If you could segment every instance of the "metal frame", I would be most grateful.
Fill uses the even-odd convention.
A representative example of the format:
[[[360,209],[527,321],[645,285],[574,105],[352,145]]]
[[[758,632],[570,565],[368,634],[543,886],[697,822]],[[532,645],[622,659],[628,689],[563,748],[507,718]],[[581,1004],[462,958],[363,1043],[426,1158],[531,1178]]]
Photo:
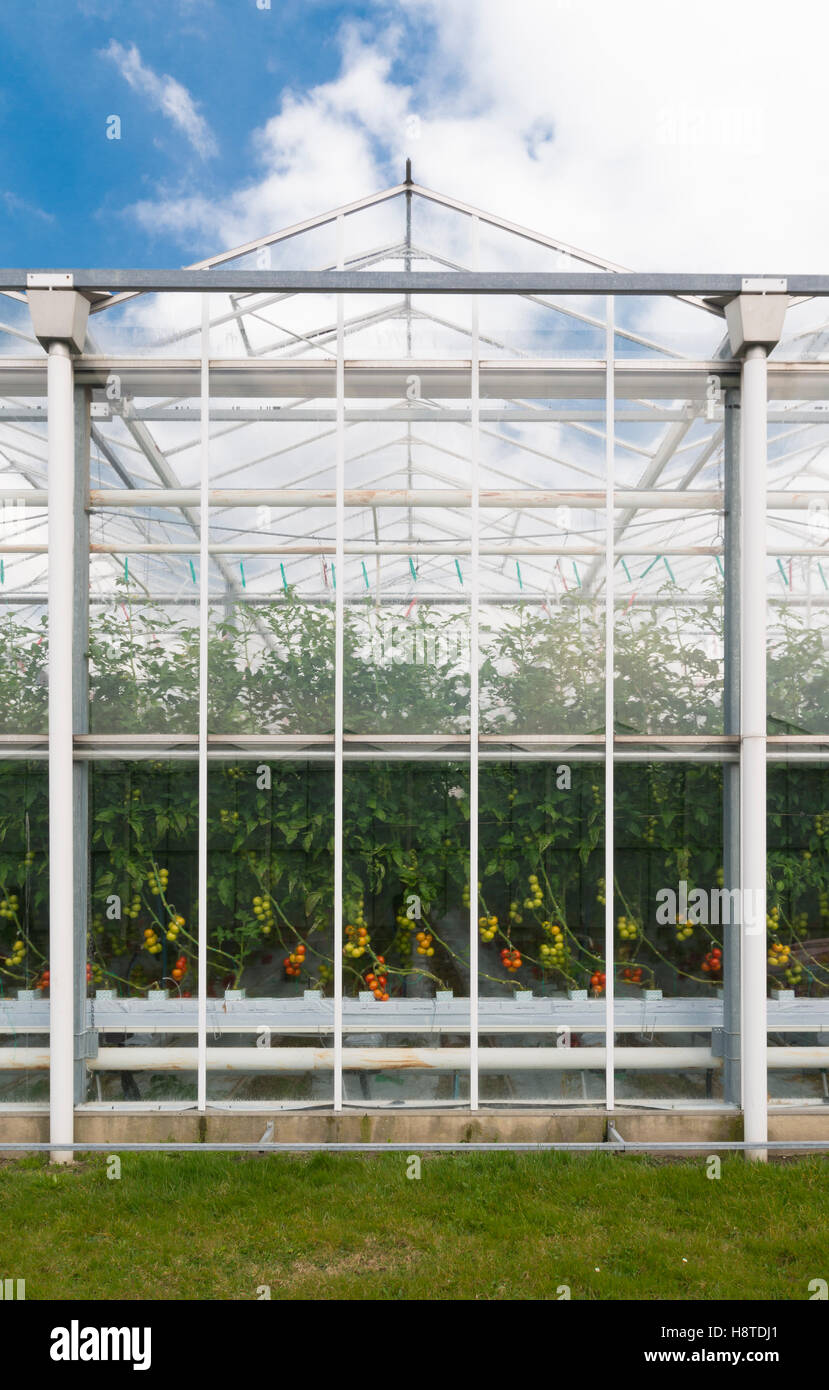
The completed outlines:
[[[766,350],[750,348],[743,363],[728,358],[726,342],[707,360],[694,360],[614,322],[614,297],[672,295],[721,320],[725,302],[744,293],[827,296],[828,276],[764,277],[638,274],[407,182],[179,271],[107,270],[33,274],[97,298],[91,313],[109,312],[137,295],[167,290],[202,294],[201,322],[166,341],[199,337],[199,359],[140,358],[91,352],[71,360],[61,344],[51,343],[47,359],[0,357],[10,402],[0,407],[0,439],[7,470],[28,484],[0,490],[0,502],[50,507],[48,547],[40,518],[0,548],[11,566],[50,551],[49,606],[53,645],[49,747],[53,840],[52,961],[74,964],[75,988],[52,990],[53,1039],[71,1040],[69,1064],[82,1071],[85,1028],[79,1006],[87,891],[81,848],[87,763],[95,758],[164,756],[197,762],[199,782],[199,944],[203,960],[207,942],[206,809],[208,761],[229,757],[331,759],[335,769],[335,958],[342,959],[343,770],[346,760],[413,758],[468,760],[473,812],[477,807],[478,762],[490,759],[605,759],[606,882],[613,883],[613,764],[663,759],[725,762],[729,885],[736,880],[735,827],[741,825],[742,885],[764,883],[765,858],[761,827],[767,759],[827,761],[829,738],[766,740],[764,711],[752,693],[765,679],[765,557],[829,557],[826,544],[804,544],[799,513],[827,504],[829,475],[807,458],[811,430],[829,424],[829,414],[807,403],[829,398],[829,363],[766,361]],[[379,736],[348,741],[343,728],[343,639],[346,556],[406,559],[414,545],[440,578],[442,560],[468,555],[471,651],[478,652],[479,605],[510,601],[504,578],[507,558],[588,558],[580,601],[605,605],[605,737],[510,744],[481,738],[477,724],[477,661],[472,663],[470,736],[397,746]],[[76,599],[73,622],[62,628],[85,561],[90,521],[106,521],[112,538],[91,540],[89,551],[103,557],[152,556],[172,580],[182,557],[198,554],[200,646],[199,725],[196,740],[120,739],[118,749],[87,734],[84,681],[77,675],[88,606]],[[221,740],[207,731],[207,623],[211,603],[278,602],[277,594],[243,594],[223,556],[293,556],[311,572],[321,555],[334,557],[335,592],[308,596],[334,603],[336,632],[335,730],[333,740]],[[726,737],[621,739],[614,733],[613,674],[616,562],[623,557],[684,556],[701,566],[725,555]],[[731,932],[729,983],[723,1008],[727,1100],[735,1105],[739,1086],[737,965],[743,971],[743,1100],[748,1138],[761,1153],[766,1139],[763,934],[759,945]],[[604,358],[539,360],[479,331],[478,296],[517,295],[541,309],[604,331]],[[297,477],[285,488],[216,487],[212,424],[247,430],[266,420],[319,427],[285,446],[285,471]],[[532,488],[523,474],[528,462],[560,460],[514,430],[553,421],[601,448],[605,470],[567,455],[573,487]],[[228,263],[328,223],[336,232],[336,265],[315,271],[228,269]],[[481,270],[478,228],[490,225],[590,268],[555,273]],[[411,213],[415,195],[469,219],[474,245],[469,269],[413,243]],[[405,194],[405,238],[345,261],[344,219]],[[310,508],[323,510],[315,537],[254,542],[234,511],[263,505],[279,508],[286,525]],[[352,431],[370,421],[407,426],[388,445],[406,452],[406,486],[399,489],[364,450],[348,451]],[[307,291],[335,296],[335,321],[299,334],[267,317],[267,309]],[[477,903],[470,893],[469,1108],[478,1108],[479,1039],[487,1021],[477,996]],[[400,318],[406,323],[407,356],[376,361],[346,355],[348,336]],[[73,1151],[64,1049],[53,1046],[52,1150],[64,1159]],[[469,357],[421,361],[412,356],[412,324],[420,320],[465,337]],[[743,382],[743,468],[766,471],[766,421],[786,429],[771,457],[767,497],[737,480],[735,415]],[[611,968],[604,1005],[606,1107],[613,1109],[615,1033],[625,1029],[627,1000],[614,1004]],[[335,1111],[343,1108],[343,1036],[352,1028],[338,973],[333,1009]],[[204,970],[200,971],[197,1026],[198,1108],[207,1109],[208,1005]],[[451,486],[458,453],[428,437],[431,421],[464,429],[470,484]],[[412,301],[423,294],[473,295],[471,329]],[[602,544],[587,520],[561,540],[546,512],[558,506],[605,513]],[[334,437],[335,487],[326,486],[324,465],[302,464],[302,450]],[[151,429],[199,419],[199,436],[164,450]],[[240,359],[211,356],[211,332],[230,324],[245,352]],[[379,310],[345,316],[345,294],[404,296]],[[121,485],[86,490],[88,438],[99,462]],[[43,758],[43,742],[0,739],[2,757]],[[185,450],[198,460],[198,486],[182,484],[170,456]],[[508,471],[490,464],[482,449],[489,436],[514,447]],[[66,389],[74,379],[78,419],[72,483]],[[0,292],[21,300],[30,274],[0,270]],[[371,523],[373,539],[347,539],[346,509]],[[281,335],[268,345],[254,345],[247,325],[259,319]],[[223,398],[241,393],[283,403],[225,408]],[[767,552],[757,526],[766,506],[778,516]],[[573,296],[604,297],[605,317],[567,302]],[[605,925],[606,960],[613,958],[614,908],[608,892]],[[713,375],[725,391],[725,404],[711,411],[705,392]],[[653,355],[639,361],[617,356],[616,337]],[[113,374],[125,388],[121,403],[98,399]],[[725,511],[725,544],[704,534],[721,508]],[[49,485],[46,489],[39,424],[49,423]],[[421,398],[408,401],[401,383],[413,372],[423,382]],[[75,819],[75,878],[61,829]],[[543,602],[541,579],[532,573],[522,602]],[[477,880],[477,818],[472,814],[470,883]],[[711,468],[725,454],[725,487],[708,486]],[[225,524],[233,539],[212,542],[206,518]],[[469,509],[470,539],[460,536],[451,512]],[[625,434],[627,426],[659,429],[653,444]],[[387,533],[399,508],[406,511],[407,537]],[[49,411],[18,399],[43,393],[49,373]],[[362,487],[345,487],[355,467],[370,473]],[[43,604],[31,583],[19,595],[26,606]],[[58,696],[74,681],[74,717]],[[633,485],[620,485],[637,458],[645,459]],[[76,940],[68,955],[67,886]],[[738,559],[736,516],[749,519]],[[231,295],[230,311],[212,314],[216,296]],[[135,393],[163,398],[142,408],[129,399]],[[743,715],[735,712],[743,657]],[[74,507],[76,556],[66,542]],[[549,404],[557,400],[595,401],[594,407]],[[766,379],[782,404],[768,409]],[[829,599],[809,593],[797,601],[819,605]],[[413,472],[413,447],[429,457]],[[639,602],[659,605],[659,592],[644,593]],[[199,402],[178,405],[170,390]],[[665,535],[679,525],[683,544]],[[413,271],[415,260],[441,268]],[[29,338],[12,324],[0,331]],[[403,269],[376,269],[391,259]],[[538,297],[564,295],[563,305]]]
[[[803,275],[751,277],[737,274],[686,273],[586,272],[577,271],[537,272],[466,270],[457,271],[295,270],[229,270],[212,265],[204,269],[171,270],[136,268],[87,269],[29,272],[19,269],[0,268],[0,292],[26,292],[32,274],[53,278],[72,276],[68,286],[78,291],[109,294],[179,292],[346,294],[355,293],[415,295],[419,294],[528,295],[695,296],[702,300],[729,299],[743,292],[749,280],[795,297],[821,297],[829,295],[829,275]],[[239,248],[227,254],[236,258],[245,253],[245,248]]]
[[[604,1000],[536,996],[525,990],[510,998],[484,998],[479,1005],[479,1033],[488,1037],[525,1031],[533,1037],[564,1030],[570,1033],[601,1034],[608,1030]],[[271,1020],[275,1007],[281,1010],[280,1029],[285,1035],[328,1036],[336,1032],[333,1000],[316,991],[306,991],[304,998],[207,999],[207,1025],[210,1032],[234,1034],[254,1033]],[[470,1034],[470,1017],[467,1000],[455,997],[440,1000],[420,999],[398,1000],[390,1009],[372,1000],[343,1000],[343,1032],[347,1033],[376,1032],[379,1019],[384,1032]],[[645,1000],[620,994],[615,1001],[614,1030],[621,1034],[716,1033],[726,1025],[725,999],[698,997]],[[197,1035],[199,1027],[198,1001],[171,998],[154,1002],[151,995],[145,998],[87,999],[83,1020],[84,1029],[100,1033],[177,1033]],[[829,1034],[829,1019],[820,999],[771,999],[768,1004],[769,1033]],[[49,1033],[49,1001],[5,1000],[0,1003],[0,1036]]]

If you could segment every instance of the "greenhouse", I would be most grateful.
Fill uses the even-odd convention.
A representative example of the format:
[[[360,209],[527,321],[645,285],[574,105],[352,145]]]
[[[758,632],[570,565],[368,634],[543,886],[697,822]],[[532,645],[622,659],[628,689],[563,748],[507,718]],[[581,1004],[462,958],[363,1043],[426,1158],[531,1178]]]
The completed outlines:
[[[829,277],[639,274],[421,186],[404,183],[179,270],[2,271],[0,620],[4,630],[0,716],[0,1140],[48,1142],[59,1157],[81,1140],[456,1137],[745,1141],[829,1142],[829,323]]]

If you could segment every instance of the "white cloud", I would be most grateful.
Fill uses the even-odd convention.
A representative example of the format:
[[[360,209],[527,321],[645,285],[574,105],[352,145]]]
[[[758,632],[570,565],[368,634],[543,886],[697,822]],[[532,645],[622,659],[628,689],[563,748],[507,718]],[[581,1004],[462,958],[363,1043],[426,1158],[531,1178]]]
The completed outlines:
[[[824,213],[829,203],[829,152],[825,140],[825,59],[829,14],[807,0],[791,0],[784,11],[772,0],[627,0],[569,0],[518,0],[507,6],[500,0],[401,0],[405,13],[434,25],[441,62],[436,72],[427,62],[420,94],[423,137],[416,164],[437,186],[639,269],[818,270],[825,259]],[[526,145],[545,122],[555,135],[532,152]],[[796,38],[796,56],[788,57],[787,40]]]
[[[48,222],[54,222],[55,216],[11,191],[6,190],[0,194],[0,199],[9,217],[18,216],[30,219],[35,218]]]
[[[375,191],[386,181],[383,154],[397,141],[401,147],[397,179],[403,174],[402,144],[408,101],[407,89],[392,82],[391,69],[397,36],[392,31],[380,42],[366,45],[351,28],[344,35],[342,73],[333,81],[302,92],[284,91],[279,110],[253,137],[253,147],[262,173],[253,181],[235,189],[224,199],[214,200],[200,196],[173,197],[144,202],[132,209],[148,230],[170,232],[192,247],[194,257],[204,251],[219,251]]]
[[[207,158],[217,153],[217,145],[209,125],[186,88],[168,74],[160,76],[142,62],[140,52],[134,44],[126,48],[113,39],[104,54],[113,60],[130,86],[142,95],[177,126],[202,158]]]
[[[397,0],[397,27],[382,27],[389,6],[378,1],[376,24],[346,29],[338,77],[308,90],[281,93],[277,112],[253,138],[260,172],[222,199],[161,197],[137,209],[147,228],[175,233],[195,257],[252,238],[400,180],[404,157],[411,154],[417,181],[633,268],[790,273],[823,269],[829,194],[829,147],[825,140],[825,82],[829,13],[807,0],[790,0],[783,16],[773,0],[629,0],[513,0],[452,0]],[[410,55],[408,86],[395,79],[394,60]],[[780,37],[797,35],[796,58],[788,59]]]

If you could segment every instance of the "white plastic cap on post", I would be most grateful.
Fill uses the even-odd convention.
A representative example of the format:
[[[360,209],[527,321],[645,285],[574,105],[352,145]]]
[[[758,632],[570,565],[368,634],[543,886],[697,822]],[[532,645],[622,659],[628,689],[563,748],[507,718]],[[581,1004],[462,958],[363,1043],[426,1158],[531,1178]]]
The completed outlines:
[[[90,303],[89,297],[73,289],[73,277],[71,273],[29,273],[27,277],[27,296],[34,334],[45,349],[53,342],[63,342],[75,353],[83,353]]]
[[[725,304],[725,313],[732,352],[735,356],[752,347],[759,346],[770,349],[778,343],[782,334],[786,311],[788,306],[787,283],[785,279],[769,277],[745,277],[742,282],[742,293]]]

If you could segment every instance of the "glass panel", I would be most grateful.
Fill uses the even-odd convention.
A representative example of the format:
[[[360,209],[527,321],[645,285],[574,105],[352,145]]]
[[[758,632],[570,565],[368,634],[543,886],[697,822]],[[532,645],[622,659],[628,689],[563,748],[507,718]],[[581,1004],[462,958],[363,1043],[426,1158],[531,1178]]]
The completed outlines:
[[[615,726],[618,734],[722,734],[723,728],[724,599],[723,438],[723,394],[726,378],[718,376],[710,399],[703,395],[707,378],[700,371],[691,382],[670,371],[648,373],[646,382],[637,382],[624,360],[616,363],[616,488],[638,494],[615,512]],[[644,390],[661,394],[695,392],[698,396],[670,402],[637,399],[635,393]]]
[[[378,604],[359,596],[363,577],[351,569],[348,598],[353,600],[346,614],[344,724],[347,736],[382,734],[403,737],[425,737],[438,734],[469,734],[469,606],[458,602],[453,592],[445,604],[412,601],[405,607],[391,598]]]
[[[193,395],[174,393],[160,368],[148,378],[137,368],[110,372],[92,391],[90,463],[91,493],[89,587],[89,731],[94,734],[196,734],[198,705],[198,522],[195,507],[165,505],[163,490],[198,486],[199,408],[197,373],[191,375]]]
[[[111,1070],[101,1069],[102,1055],[90,1070],[88,1096],[90,1101],[125,1100],[193,1101],[196,1093],[196,999],[198,991],[197,924],[197,775],[193,764],[151,758],[140,762],[93,762],[89,767],[89,819],[91,839],[90,919],[87,985],[95,1000],[95,1019],[101,1049],[128,1048],[136,1065],[119,1067],[113,1055]],[[176,1057],[155,1069],[152,1053],[165,1048],[193,1048],[193,1068],[184,1070]],[[144,1065],[141,1048],[151,1049],[150,1061]]]
[[[469,1047],[469,883],[469,767],[459,763],[406,760],[364,763],[347,761],[344,768],[344,958],[343,962],[345,1099],[349,1102],[426,1104],[468,1101],[468,1063],[456,1053]],[[350,1047],[377,1051],[377,1066],[352,1067],[347,1054]],[[431,1051],[451,1048],[452,1062],[432,1061]]]
[[[245,375],[224,364],[210,364],[210,487],[222,489],[209,513],[211,554],[208,674],[208,732],[237,749],[231,760],[211,764],[208,781],[208,970],[207,1095],[212,1106],[333,1104],[331,1053],[333,958],[333,774],[330,757],[334,720],[333,507],[329,505],[333,454],[329,330],[298,329],[316,311],[335,316],[333,300],[286,296],[248,297],[239,302],[214,294],[210,299],[210,354],[223,352],[222,333],[241,334],[250,355],[274,357],[273,371]],[[290,748],[310,745],[329,765],[291,760]],[[304,361],[280,371],[282,349]],[[296,416],[291,412],[298,386],[302,397]]]
[[[616,303],[615,328],[615,352],[617,359],[664,360],[687,358],[698,361],[706,361],[716,357],[727,341],[725,319],[714,309],[705,307],[690,297],[686,300],[674,296],[618,296]]]
[[[722,767],[715,763],[661,762],[615,765],[615,971],[617,1048],[631,1049],[626,1060],[617,1057],[617,1100],[683,1100],[697,1102],[722,1099],[721,1059],[711,1059],[712,1030],[722,1028],[722,991],[728,964],[725,953],[731,899],[723,899]],[[635,1050],[644,1047],[682,1049],[682,1060],[675,1062],[666,1054],[663,1067],[636,1066]]]
[[[346,490],[359,489],[361,505],[346,507],[344,726],[347,736],[377,734],[420,737],[441,734],[469,734],[469,661],[470,511],[468,502],[471,474],[467,368],[462,389],[466,399],[452,401],[464,420],[423,420],[394,428],[394,439],[385,424],[354,423],[347,428]],[[406,378],[401,370],[397,389],[402,399],[406,397]],[[349,415],[358,414],[359,397],[349,399]],[[347,392],[355,388],[347,375]]]
[[[140,294],[107,308],[106,312],[89,316],[86,350],[96,355],[134,359],[195,358],[199,355],[200,307],[198,295],[160,292]]]
[[[0,368],[0,618],[1,657],[0,662],[0,758],[0,1105],[19,1104],[35,1110],[49,1105],[49,971],[48,765],[30,758],[43,752],[48,726],[48,632],[46,611],[48,582],[46,486],[48,479],[45,373],[35,359],[33,371]],[[5,298],[3,318],[16,332],[0,332],[0,354],[37,359],[44,351],[34,339],[26,306]]]
[[[566,759],[559,761],[482,763],[480,770],[480,809],[479,972],[482,1100],[500,1103],[550,1104],[601,1101],[604,1096],[604,1060],[577,1067],[583,1048],[604,1048],[605,997],[604,922],[604,765]],[[485,1053],[491,1048],[542,1048],[547,1056],[524,1071],[513,1052],[501,1067]]]
[[[0,632],[2,636],[2,658],[0,662],[0,734],[46,733],[47,727],[48,685],[48,643],[46,608],[48,584],[47,513],[43,491],[47,482],[46,400],[38,395],[21,398],[22,379],[0,370],[0,487],[5,495],[0,505]]]
[[[575,587],[541,597],[528,564],[527,598],[510,604],[481,603],[480,640],[482,659],[480,694],[482,735],[501,735],[504,739],[575,734],[603,737],[604,667],[604,611],[602,599]],[[578,573],[579,560],[566,561]]]
[[[490,359],[505,355],[546,359],[604,358],[606,337],[604,296],[515,296],[487,295],[480,298],[481,356]],[[584,269],[570,264],[563,269]],[[534,259],[534,270],[539,270],[538,261]]]
[[[8,581],[16,587],[7,594],[0,592],[0,640],[3,644],[0,659],[0,734],[9,735],[40,734],[48,734],[48,627],[46,611],[46,592],[48,585],[46,556],[17,558],[30,561],[32,567],[27,576],[25,563],[12,567],[7,556],[0,563]],[[22,592],[29,591],[21,602]]]
[[[0,761],[0,1103],[46,1103],[49,1097],[48,1050],[49,947],[48,918],[48,771],[46,762]],[[6,1056],[11,1066],[3,1066]]]
[[[316,593],[306,600],[299,587],[290,586],[278,561],[242,552],[237,557],[223,556],[227,571],[238,576],[239,585],[225,590],[221,600],[211,599],[209,649],[208,724],[210,734],[271,735],[275,737],[332,735],[334,720],[334,616],[331,598]],[[215,588],[225,581],[217,576]]]
[[[89,731],[94,734],[196,734],[198,715],[198,589],[193,577],[197,561],[185,554],[169,553],[161,563],[152,555],[92,556],[90,568],[89,667]],[[146,526],[147,532],[166,544],[167,528],[156,518]]]
[[[615,635],[615,728],[620,735],[717,734],[723,733],[724,607],[723,580],[718,574],[688,579],[695,592],[688,592],[682,576],[681,559],[650,555],[637,557],[629,553],[618,560]]]
[[[818,400],[790,398],[807,389],[795,371],[784,399],[774,399],[774,377],[771,373],[768,434],[768,475],[769,499],[767,532],[768,694],[768,729],[770,734],[799,736],[829,733],[829,555],[829,507],[824,460],[829,440],[825,389]]]
[[[829,807],[829,770],[825,765],[791,762],[768,765],[768,843],[767,958],[770,999],[767,1007],[768,1043],[773,1055],[769,1067],[769,1096],[777,1105],[825,1104],[825,1081],[820,1069],[788,1065],[785,1049],[823,1049],[829,1067],[829,1051],[823,1013],[829,992]]]
[[[604,638],[603,554],[605,525],[605,368],[591,367],[592,395],[576,398],[568,381],[525,360],[511,387],[502,369],[489,388],[487,366],[482,367],[480,482],[488,503],[481,508],[480,715],[483,736],[604,735]],[[600,339],[595,352],[604,352],[604,317]]]
[[[209,779],[208,876],[208,998],[218,1003],[209,1005],[207,1088],[210,1101],[332,1104],[333,1071],[313,1069],[308,1049],[331,1048],[332,1009],[326,1004],[333,992],[333,887],[331,867],[333,824],[333,768],[319,763],[275,761],[262,754],[245,760],[211,765]],[[238,1048],[238,1065],[212,1066],[211,1051]],[[286,1048],[306,1050],[292,1067]]]

